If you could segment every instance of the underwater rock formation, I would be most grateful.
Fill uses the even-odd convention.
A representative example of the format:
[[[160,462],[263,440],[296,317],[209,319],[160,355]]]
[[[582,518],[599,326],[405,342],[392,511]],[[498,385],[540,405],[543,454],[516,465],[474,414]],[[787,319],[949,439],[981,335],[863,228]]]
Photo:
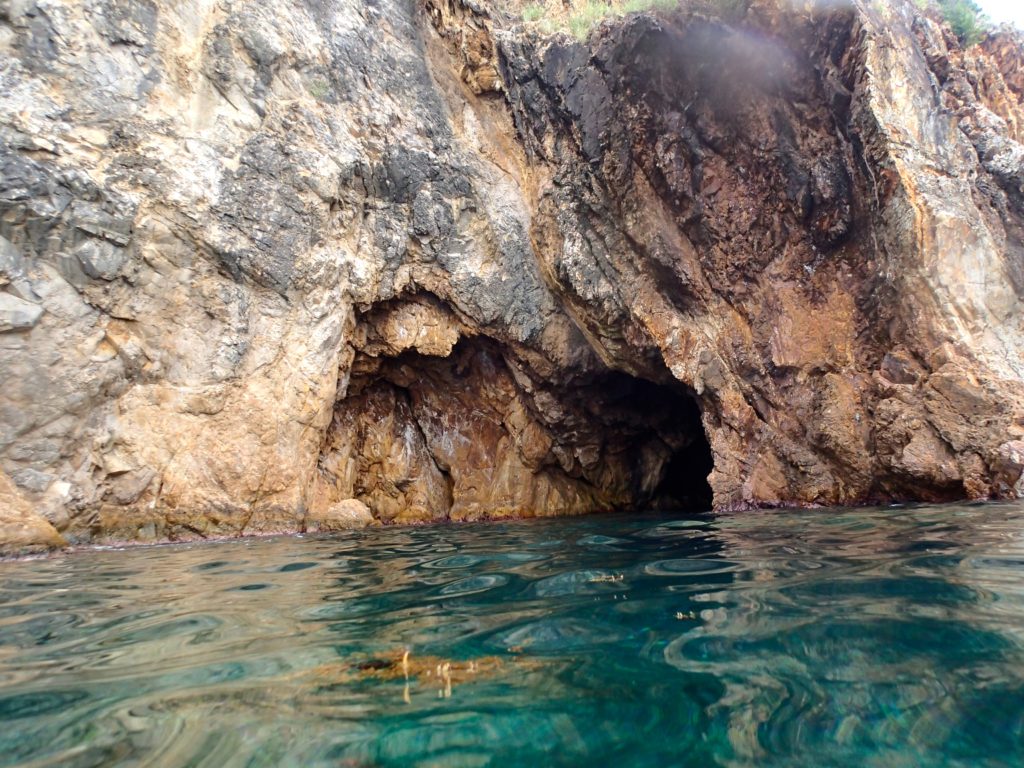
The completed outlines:
[[[758,0],[727,18],[696,8],[633,15],[604,23],[584,42],[527,29],[503,6],[470,0],[189,0],[33,0],[0,6],[0,467],[37,515],[72,540],[181,538],[353,526],[376,521],[462,520],[635,508],[825,504],[1020,496],[1024,459],[1024,397],[1020,299],[1024,284],[1024,150],[1020,38],[1002,32],[969,51],[909,2],[847,4]]]

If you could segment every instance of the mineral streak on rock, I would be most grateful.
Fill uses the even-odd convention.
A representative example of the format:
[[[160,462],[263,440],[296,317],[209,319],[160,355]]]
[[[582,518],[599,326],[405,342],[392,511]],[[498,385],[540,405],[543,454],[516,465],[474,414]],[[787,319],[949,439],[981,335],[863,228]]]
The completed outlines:
[[[180,538],[357,526],[376,521],[463,520],[653,507],[821,504],[1020,496],[1024,466],[1024,399],[1020,301],[1024,283],[1024,120],[1021,39],[1004,31],[965,52],[949,32],[905,2],[754,0],[739,18],[694,8],[632,15],[600,25],[585,42],[525,29],[502,4],[468,0],[222,0],[38,0],[0,4],[0,475],[10,479],[5,509],[38,518],[39,541],[76,540]]]

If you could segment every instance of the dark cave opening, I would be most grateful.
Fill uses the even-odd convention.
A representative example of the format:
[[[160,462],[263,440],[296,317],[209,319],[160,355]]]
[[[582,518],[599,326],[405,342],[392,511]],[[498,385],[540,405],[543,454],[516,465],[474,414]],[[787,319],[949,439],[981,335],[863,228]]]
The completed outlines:
[[[616,371],[605,377],[593,387],[602,394],[596,398],[599,419],[624,432],[632,432],[633,438],[627,450],[633,452],[638,463],[642,463],[649,447],[656,446],[664,460],[653,477],[649,467],[636,470],[637,481],[644,487],[635,496],[644,507],[657,511],[674,512],[708,511],[713,506],[713,494],[707,478],[713,469],[713,457],[702,421],[700,407],[694,394],[676,382],[657,383]]]
[[[713,468],[713,459],[709,443],[701,430],[688,445],[674,453],[665,469],[663,477],[655,491],[652,501],[652,507],[657,510],[672,511],[706,511],[711,509],[713,504],[713,493],[707,478]]]
[[[339,497],[359,497],[382,519],[467,519],[613,511],[685,513],[710,511],[714,498],[707,479],[714,466],[697,395],[674,378],[657,358],[635,371],[592,370],[565,377],[539,374],[513,350],[485,336],[463,336],[446,348],[452,339],[438,331],[423,337],[423,347],[402,345],[406,338],[419,338],[419,326],[444,310],[432,301],[405,302],[367,316],[365,336],[322,454],[325,481]]]

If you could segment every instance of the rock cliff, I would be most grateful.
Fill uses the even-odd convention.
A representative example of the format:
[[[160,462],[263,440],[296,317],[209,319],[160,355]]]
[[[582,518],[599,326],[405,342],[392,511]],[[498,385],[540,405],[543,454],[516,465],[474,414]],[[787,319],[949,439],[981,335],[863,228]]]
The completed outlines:
[[[1024,122],[1021,40],[1004,32],[967,51],[910,3],[755,0],[627,16],[601,25],[584,41],[530,30],[504,4],[461,0],[2,0],[0,20],[0,487],[11,500],[0,538],[35,526],[38,542],[180,538],[343,527],[377,521],[467,520],[635,508],[827,504],[1020,496],[1024,487],[1024,370],[1021,303],[1024,280]]]

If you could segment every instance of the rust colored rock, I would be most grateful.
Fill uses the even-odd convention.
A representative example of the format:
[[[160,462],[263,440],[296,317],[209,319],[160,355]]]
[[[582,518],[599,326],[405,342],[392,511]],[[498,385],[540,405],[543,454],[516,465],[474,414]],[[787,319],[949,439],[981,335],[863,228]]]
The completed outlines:
[[[626,367],[645,346],[654,347],[677,379],[698,393],[716,463],[711,479],[718,507],[795,503],[835,504],[899,498],[940,500],[1004,495],[1001,446],[1020,431],[1022,413],[1020,307],[1021,146],[1015,133],[1021,98],[1001,77],[1009,56],[958,50],[953,36],[906,4],[811,7],[805,14],[771,1],[753,3],[741,23],[731,24],[700,12],[634,16],[600,29],[584,44],[563,40],[509,41],[503,50],[509,100],[523,141],[554,182],[539,189],[533,237],[550,276],[615,364]]]

